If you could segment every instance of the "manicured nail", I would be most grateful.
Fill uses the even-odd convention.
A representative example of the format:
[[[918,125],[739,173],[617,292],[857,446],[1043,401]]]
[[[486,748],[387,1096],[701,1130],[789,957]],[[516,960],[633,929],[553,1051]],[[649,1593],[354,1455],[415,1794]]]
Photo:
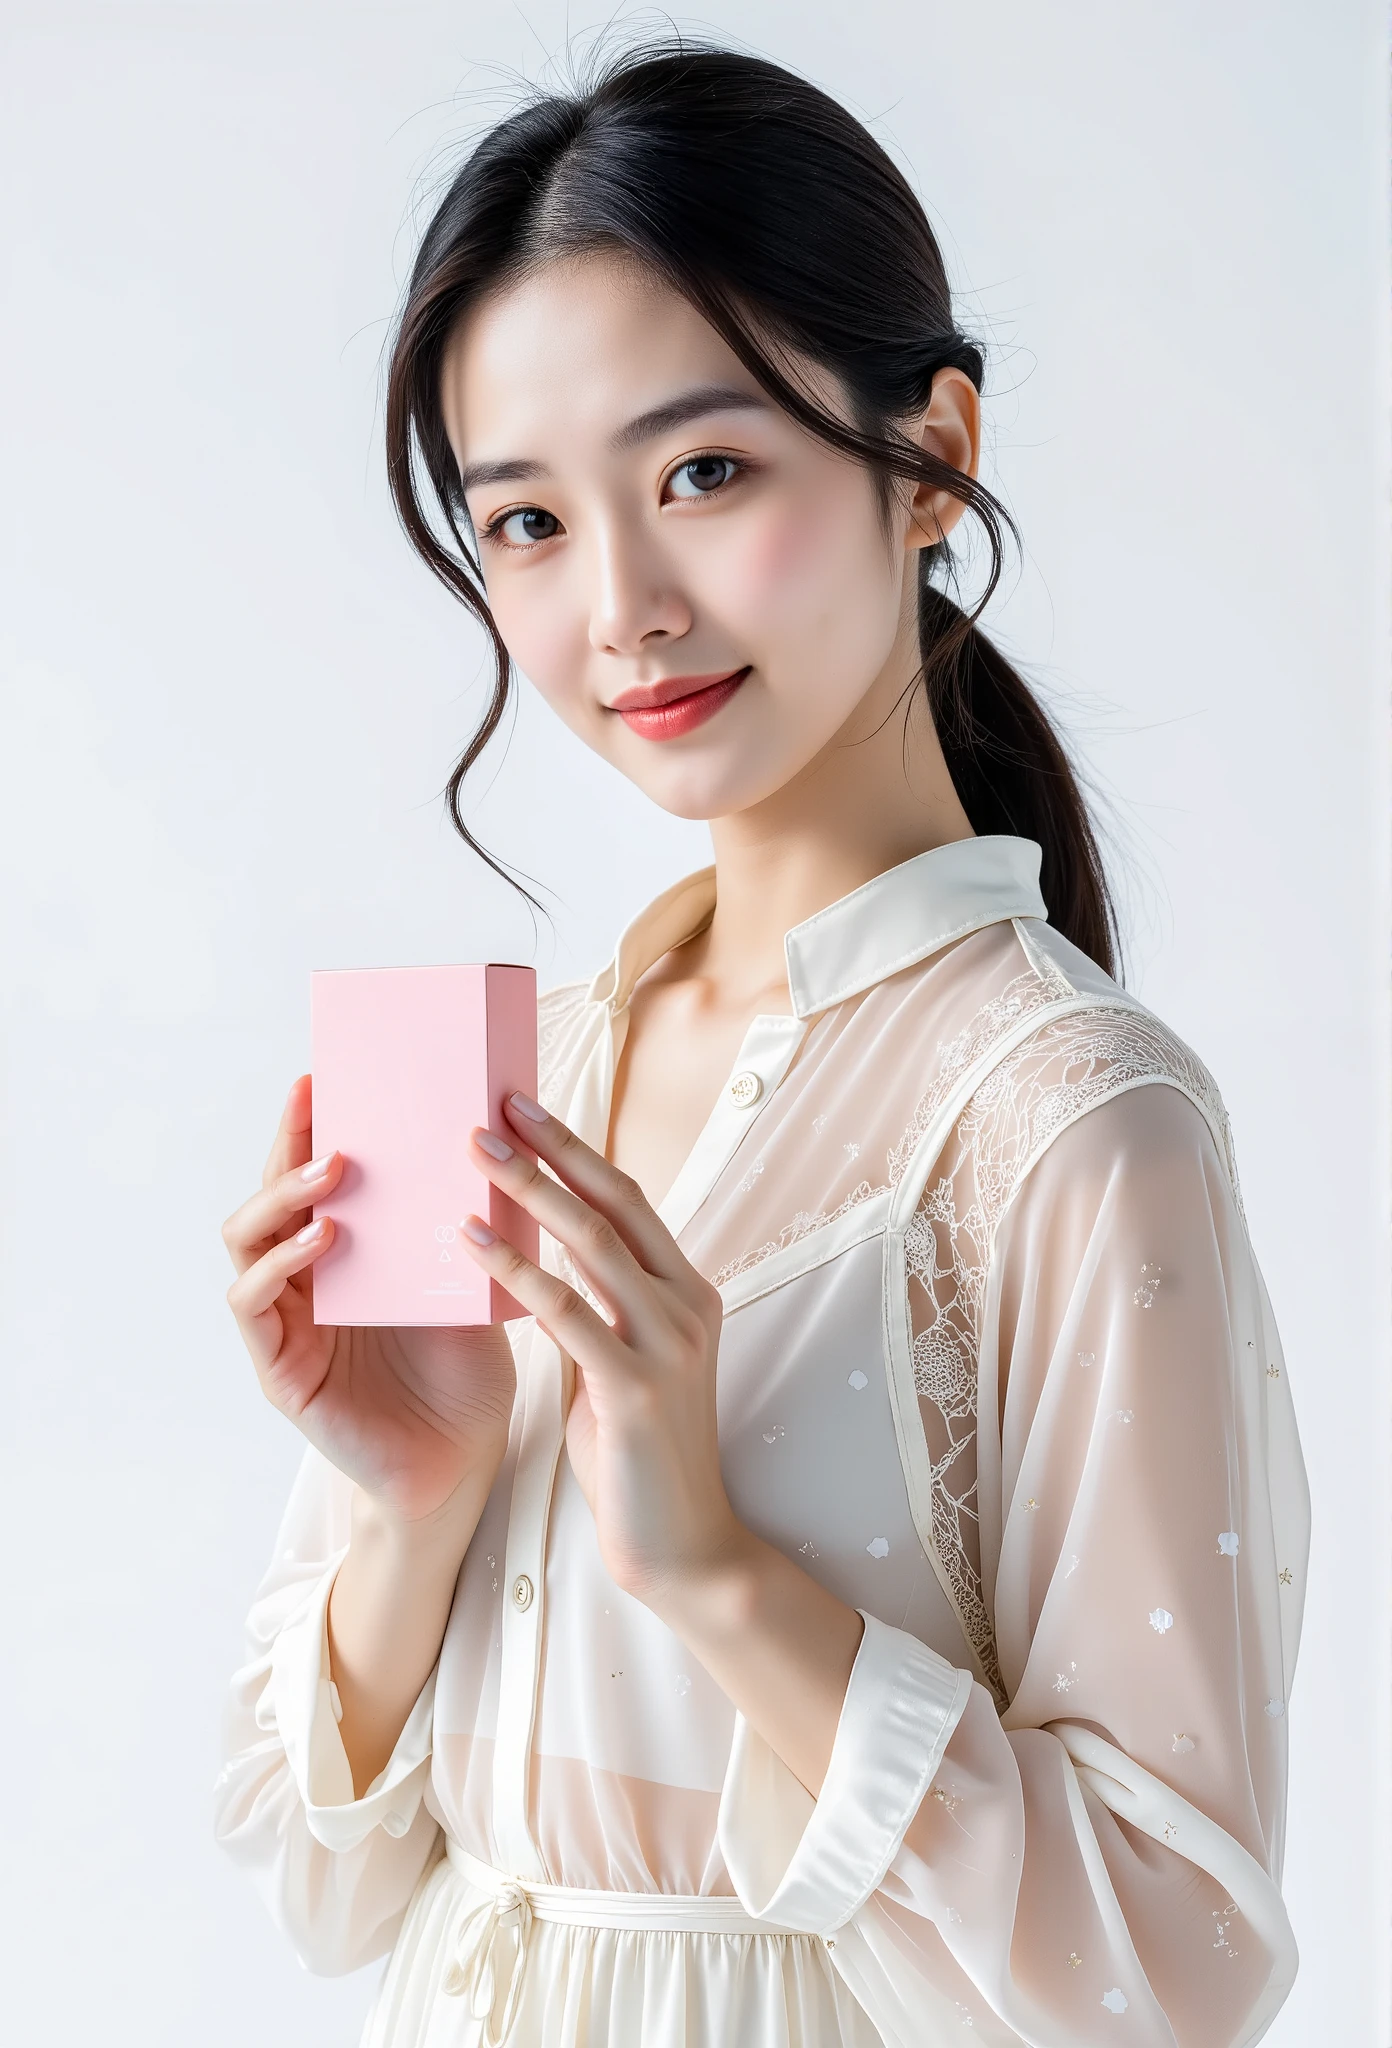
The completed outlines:
[[[322,1234],[324,1227],[324,1218],[317,1218],[297,1233],[296,1241],[302,1243],[309,1242]]]
[[[511,1106],[517,1109],[524,1117],[537,1122],[546,1120],[547,1112],[527,1095],[518,1092],[510,1095],[508,1099]]]
[[[477,1128],[472,1134],[475,1143],[488,1155],[498,1160],[504,1160],[513,1156],[513,1148],[489,1132]]]
[[[496,1234],[475,1217],[471,1216],[464,1219],[461,1226],[467,1236],[480,1245],[487,1245],[496,1241]]]
[[[323,1177],[330,1165],[333,1153],[307,1163],[301,1170],[301,1176],[303,1180],[308,1181]]]

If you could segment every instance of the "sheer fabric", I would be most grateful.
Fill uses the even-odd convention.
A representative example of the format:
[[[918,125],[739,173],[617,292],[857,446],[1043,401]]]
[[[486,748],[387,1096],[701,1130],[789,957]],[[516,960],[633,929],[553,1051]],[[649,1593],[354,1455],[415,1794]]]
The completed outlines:
[[[1260,2038],[1291,1985],[1296,1953],[1281,1899],[1288,1701],[1303,1606],[1309,1508],[1284,1359],[1242,1210],[1229,1125],[1213,1079],[1189,1048],[1048,925],[1031,841],[994,836],[954,843],[892,869],[787,935],[790,1014],[759,1017],[660,1213],[726,1300],[717,1386],[723,1470],[739,1516],[866,1617],[825,1784],[814,1801],[665,1625],[609,1581],[561,1442],[570,1364],[529,1318],[509,1325],[520,1381],[508,1453],[462,1568],[440,1656],[383,1773],[356,1801],[329,1685],[326,1602],[348,1542],[351,1483],[307,1447],[230,1686],[214,1833],[249,1873],[308,1968],[333,1975],[391,1954],[363,2039],[382,2048],[483,2042],[503,2009],[481,2018],[456,1994],[465,1921],[481,1899],[464,1857],[535,1885],[723,1903],[770,1932],[532,1922],[506,2038],[511,2044],[932,2044],[960,2039],[1058,2048],[1123,2038],[1148,2048],[1231,2048]],[[666,890],[624,933],[608,969],[543,997],[539,1043],[542,1100],[601,1149],[633,981],[712,914],[713,870]],[[589,1290],[545,1232],[542,1262]]]

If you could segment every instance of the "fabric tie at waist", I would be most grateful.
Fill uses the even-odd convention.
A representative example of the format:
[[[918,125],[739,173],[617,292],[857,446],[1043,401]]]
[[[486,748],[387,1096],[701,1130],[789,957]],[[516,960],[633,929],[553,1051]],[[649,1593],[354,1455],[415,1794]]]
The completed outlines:
[[[797,1931],[751,1917],[736,1897],[611,1891],[554,1885],[511,1877],[475,1857],[447,1835],[446,1856],[458,1873],[485,1896],[467,1902],[454,1927],[452,1957],[441,1985],[447,1995],[469,1995],[471,2016],[484,2023],[479,2048],[503,2048],[520,2000],[532,1920],[547,1920],[583,1926],[783,1936]],[[491,2017],[504,1971],[507,1982],[503,2010],[495,2031]]]

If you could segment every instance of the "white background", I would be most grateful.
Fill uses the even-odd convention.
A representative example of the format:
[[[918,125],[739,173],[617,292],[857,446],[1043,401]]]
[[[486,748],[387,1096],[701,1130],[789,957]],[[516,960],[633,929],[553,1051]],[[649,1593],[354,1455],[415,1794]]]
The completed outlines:
[[[573,741],[527,690],[477,823],[488,845],[555,890],[553,934],[467,853],[444,821],[439,791],[482,703],[482,647],[395,529],[381,464],[380,353],[431,191],[457,149],[565,48],[560,5],[316,6],[0,7],[2,759],[5,1148],[3,1402],[5,2031],[15,2042],[351,2048],[381,1964],[339,1981],[310,1978],[210,1833],[222,1697],[303,1441],[262,1399],[223,1297],[232,1276],[218,1225],[256,1185],[289,1082],[308,1066],[309,968],[503,957],[534,961],[544,984],[600,966],[620,925],[661,886],[708,858],[704,827],[668,820]],[[1383,23],[1366,0],[962,1],[812,8],[720,0],[680,23],[734,33],[834,90],[893,151],[927,201],[970,324],[989,344],[994,473],[1027,543],[994,627],[1056,706],[1101,787],[1128,910],[1130,981],[1214,1069],[1231,1111],[1249,1216],[1285,1341],[1314,1496],[1315,1532],[1293,1734],[1286,1888],[1304,1961],[1273,2044],[1387,2044],[1389,1773],[1387,406]],[[573,40],[604,12],[571,8]]]

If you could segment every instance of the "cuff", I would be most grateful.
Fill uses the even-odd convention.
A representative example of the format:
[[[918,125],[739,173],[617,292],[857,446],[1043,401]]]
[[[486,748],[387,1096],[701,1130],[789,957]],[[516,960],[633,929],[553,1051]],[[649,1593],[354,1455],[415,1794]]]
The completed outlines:
[[[355,1800],[351,1768],[337,1727],[342,1709],[330,1677],[328,1608],[333,1582],[347,1552],[346,1544],[327,1566],[304,1603],[279,1630],[272,1645],[269,1703],[304,1809],[309,1832],[325,1847],[340,1852],[356,1848],[379,1823],[390,1836],[402,1836],[413,1822],[428,1780],[433,1735],[433,1708],[438,1664],[431,1670],[386,1765],[362,1795]]]
[[[913,1636],[859,1609],[866,1624],[847,1688],[822,1789],[816,1800],[739,1712],[719,1807],[718,1842],[736,1892],[748,1913],[794,1931],[824,1934],[844,1926],[880,1885],[926,1792],[970,1696],[972,1678]]]

